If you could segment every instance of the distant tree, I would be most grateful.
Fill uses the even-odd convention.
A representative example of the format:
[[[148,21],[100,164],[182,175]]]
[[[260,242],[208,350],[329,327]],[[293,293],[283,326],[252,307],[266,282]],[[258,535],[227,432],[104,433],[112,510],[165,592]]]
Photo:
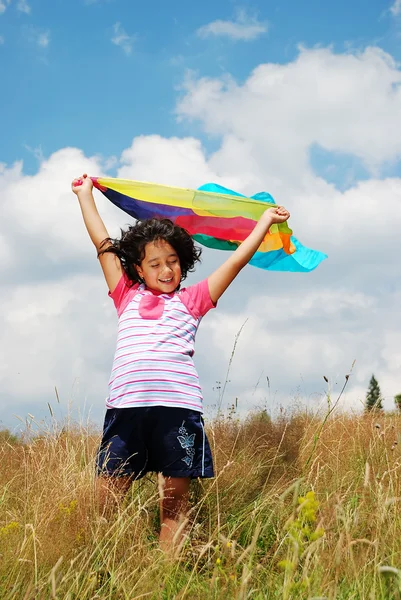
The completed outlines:
[[[366,401],[365,406],[366,411],[382,411],[383,409],[382,403],[382,399],[380,387],[374,375],[372,375],[366,397]]]
[[[397,394],[394,398],[395,404],[398,410],[401,412],[401,394]]]
[[[18,437],[10,432],[8,429],[0,429],[0,446],[4,443],[11,444],[15,445],[20,443],[20,441]]]

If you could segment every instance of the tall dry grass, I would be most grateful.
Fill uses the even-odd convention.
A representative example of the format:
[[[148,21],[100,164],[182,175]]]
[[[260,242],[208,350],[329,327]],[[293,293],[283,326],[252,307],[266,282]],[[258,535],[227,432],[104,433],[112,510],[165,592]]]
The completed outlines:
[[[353,598],[401,598],[401,415],[376,416],[331,415],[322,426],[323,420],[304,413],[284,415],[273,421],[263,411],[240,423],[234,415],[211,422],[208,433],[214,453],[217,476],[214,480],[194,482],[186,537],[178,559],[170,562],[158,549],[156,533],[158,526],[158,501],[155,479],[150,477],[135,484],[113,520],[106,521],[99,515],[94,488],[94,458],[100,435],[91,428],[71,427],[61,432],[48,432],[25,443],[0,435],[0,596],[1,600],[62,599],[78,600],[101,599],[118,600],[188,598],[194,599]]]

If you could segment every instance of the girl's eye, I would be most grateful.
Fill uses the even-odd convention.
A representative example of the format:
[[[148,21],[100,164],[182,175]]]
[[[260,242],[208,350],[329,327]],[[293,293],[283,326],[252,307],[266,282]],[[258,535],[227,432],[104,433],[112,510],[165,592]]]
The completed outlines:
[[[160,266],[158,264],[155,264],[151,265],[151,268],[157,268]]]

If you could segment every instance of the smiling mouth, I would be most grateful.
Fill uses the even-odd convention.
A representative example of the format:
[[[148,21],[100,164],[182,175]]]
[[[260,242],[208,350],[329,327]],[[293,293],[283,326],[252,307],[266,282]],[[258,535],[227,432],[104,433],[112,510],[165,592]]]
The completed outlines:
[[[161,279],[159,279],[160,282],[165,283],[169,283],[173,281],[173,277],[170,278],[165,280]]]

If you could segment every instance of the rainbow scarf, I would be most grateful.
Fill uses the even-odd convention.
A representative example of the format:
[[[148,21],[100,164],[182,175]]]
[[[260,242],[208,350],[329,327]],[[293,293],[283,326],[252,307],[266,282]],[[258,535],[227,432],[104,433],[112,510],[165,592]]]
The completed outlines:
[[[222,250],[235,250],[252,231],[256,223],[266,209],[276,204],[271,195],[263,191],[249,198],[216,184],[207,184],[195,190],[113,178],[92,178],[95,187],[101,191],[111,202],[136,219],[167,218],[187,230],[196,241],[210,248]],[[261,245],[250,261],[251,265],[268,270],[300,272],[308,272],[316,268],[326,257],[324,253],[306,248],[292,235],[292,231],[286,222],[272,225]]]

